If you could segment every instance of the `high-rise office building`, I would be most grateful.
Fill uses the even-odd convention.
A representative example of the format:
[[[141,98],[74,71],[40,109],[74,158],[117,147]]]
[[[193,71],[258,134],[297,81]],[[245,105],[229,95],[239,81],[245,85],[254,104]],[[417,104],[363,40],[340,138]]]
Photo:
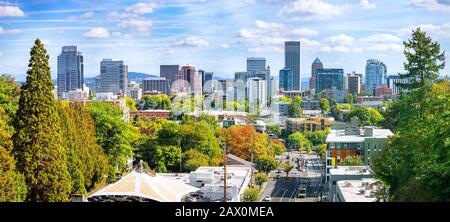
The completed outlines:
[[[311,77],[309,83],[309,88],[310,90],[314,90],[315,89],[315,85],[316,79],[317,69],[322,69],[323,67],[323,65],[319,58],[316,58],[313,62],[311,66]]]
[[[267,101],[267,96],[266,98],[267,92],[266,93],[267,88],[266,83],[267,81],[257,77],[252,77],[254,78],[249,78],[247,82],[248,95],[248,99],[250,106],[250,112],[258,106],[261,108],[265,106]]]
[[[159,77],[161,78],[146,78],[143,80],[142,81],[142,88],[144,92],[149,92],[156,91],[164,94],[168,94],[169,92],[169,86],[168,81],[163,77]]]
[[[361,91],[361,82],[362,74],[358,74],[354,72],[352,74],[348,73],[345,78],[344,85],[344,89],[346,89],[348,93],[357,94],[359,94]]]
[[[266,59],[264,58],[249,57],[251,58],[247,58],[247,72],[252,73],[254,73],[261,70],[265,70],[266,68]]]
[[[168,82],[169,83],[169,87],[172,87],[172,85],[177,79],[178,74],[180,69],[180,65],[160,65],[160,77],[164,77]]]
[[[116,93],[125,94],[127,86],[128,78],[128,66],[124,64],[124,61],[114,61],[111,59],[102,59],[100,66],[100,84],[98,90],[100,92],[111,92]]]
[[[293,79],[294,83],[293,84],[294,90],[301,90],[301,85],[300,80],[301,82],[300,67],[300,42],[298,41],[286,41],[285,44],[285,68],[288,68],[292,70],[293,74]]]
[[[385,83],[386,85],[386,78],[387,68],[385,64],[379,60],[373,59],[368,59],[367,62],[365,72],[365,91],[373,94],[373,90],[382,87]]]
[[[279,90],[285,91],[289,91],[293,90],[293,74],[292,70],[288,68],[284,68],[279,71]]]
[[[58,97],[61,98],[63,94],[69,91],[80,89],[82,89],[83,85],[84,72],[83,61],[83,57],[81,53],[77,50],[77,46],[63,46],[61,54],[57,58],[57,83]]]
[[[315,92],[318,93],[322,92],[325,89],[332,89],[334,88],[338,90],[343,90],[344,88],[344,73],[343,69],[334,69],[326,68],[324,69],[317,69],[316,82],[315,86],[316,84]]]
[[[142,97],[142,87],[141,89],[140,84],[134,81],[132,81],[128,84],[127,88],[127,92],[126,95],[131,98],[135,100],[140,100]]]
[[[205,72],[203,78],[203,92],[206,93],[211,93],[213,89],[213,77],[214,73],[212,72]]]
[[[201,69],[200,68],[197,72],[201,79],[201,84],[203,87],[204,83],[204,77],[205,71]]]
[[[195,94],[196,95],[201,95],[202,91],[202,79],[198,72],[196,70],[194,65],[189,64],[181,67],[180,73],[180,77],[190,85],[188,86],[184,86],[182,90],[182,92],[191,92]]]

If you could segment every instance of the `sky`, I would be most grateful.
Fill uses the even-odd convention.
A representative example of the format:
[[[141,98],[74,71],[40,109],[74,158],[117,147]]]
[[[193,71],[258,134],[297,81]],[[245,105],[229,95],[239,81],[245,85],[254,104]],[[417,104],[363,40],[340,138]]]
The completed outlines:
[[[246,57],[266,57],[272,76],[278,76],[278,71],[284,67],[284,40],[301,40],[301,70],[302,78],[310,76],[312,62],[318,56],[326,68],[343,68],[345,73],[356,72],[363,73],[367,58],[381,59],[387,65],[388,75],[403,72],[403,41],[408,39],[413,28],[420,27],[441,44],[441,49],[450,52],[450,0],[251,0],[112,0],[106,1],[88,0],[9,0],[0,0],[0,73],[11,73],[19,80],[24,80],[29,58],[29,52],[35,38],[41,38],[49,52],[52,77],[56,78],[56,62],[62,46],[77,45],[84,57],[84,72],[86,77],[98,75],[100,71],[100,62],[104,57],[125,61],[131,71],[158,75],[160,64],[194,64],[196,68],[214,72],[216,76],[232,78],[237,71],[246,71]],[[440,74],[444,76],[450,74],[450,68],[449,64]],[[445,63],[450,64],[449,54]]]

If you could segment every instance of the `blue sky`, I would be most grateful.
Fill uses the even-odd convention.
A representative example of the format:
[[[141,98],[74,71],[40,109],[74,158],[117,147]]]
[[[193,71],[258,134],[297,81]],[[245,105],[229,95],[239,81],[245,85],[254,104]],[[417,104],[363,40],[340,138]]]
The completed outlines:
[[[99,74],[99,64],[103,57],[124,60],[129,66],[129,71],[159,74],[159,64],[195,64],[197,68],[215,72],[219,76],[232,78],[235,71],[245,71],[245,58],[252,56],[266,57],[273,76],[277,76],[279,71],[284,65],[283,42],[287,40],[300,40],[302,45],[301,54],[301,69],[302,77],[310,76],[310,65],[317,56],[321,59],[325,67],[344,68],[345,73],[353,71],[364,73],[365,62],[369,58],[377,58],[383,60],[388,67],[388,74],[402,72],[404,59],[402,41],[407,39],[412,28],[420,26],[441,43],[441,49],[450,52],[450,0],[401,0],[395,1],[357,0],[176,0],[133,1],[129,0],[90,1],[82,0],[56,0],[10,1],[0,0],[0,73],[13,73],[19,80],[23,80],[27,67],[29,51],[34,39],[38,37],[43,40],[49,52],[53,77],[56,77],[56,58],[64,45],[77,45],[84,56],[85,64],[85,76],[93,76]],[[450,74],[450,69],[448,65],[441,75]]]

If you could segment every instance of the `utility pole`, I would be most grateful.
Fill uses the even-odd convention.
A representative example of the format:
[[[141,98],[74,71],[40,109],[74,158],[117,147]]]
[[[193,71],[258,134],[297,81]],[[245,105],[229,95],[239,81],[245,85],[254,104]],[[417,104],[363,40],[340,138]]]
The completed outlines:
[[[224,202],[227,202],[227,173],[226,168],[227,162],[226,164],[227,151],[227,147],[225,144],[224,149],[224,158],[223,156],[224,160]]]
[[[252,147],[251,160],[251,170],[250,185],[252,188],[253,184],[252,186],[253,180],[253,172],[254,174],[253,170],[253,166],[254,152],[254,146]]]

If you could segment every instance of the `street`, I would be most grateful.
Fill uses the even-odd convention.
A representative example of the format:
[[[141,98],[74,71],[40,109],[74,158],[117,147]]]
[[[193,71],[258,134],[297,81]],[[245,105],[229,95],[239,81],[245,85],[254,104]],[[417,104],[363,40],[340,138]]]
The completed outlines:
[[[276,158],[280,161],[280,167],[276,170],[270,172],[269,177],[270,177],[265,188],[262,193],[260,201],[264,201],[265,197],[269,195],[271,198],[270,202],[315,202],[319,201],[319,196],[323,196],[324,187],[322,184],[322,176],[321,172],[322,168],[321,160],[317,155],[301,154],[297,151],[290,152],[286,152]],[[287,161],[295,167],[289,172],[289,176],[287,178],[285,172],[282,168],[282,164]],[[299,192],[302,188],[306,188],[306,197],[300,197]],[[298,162],[303,159],[306,163],[304,168],[300,169]],[[280,174],[279,178],[276,177]]]

